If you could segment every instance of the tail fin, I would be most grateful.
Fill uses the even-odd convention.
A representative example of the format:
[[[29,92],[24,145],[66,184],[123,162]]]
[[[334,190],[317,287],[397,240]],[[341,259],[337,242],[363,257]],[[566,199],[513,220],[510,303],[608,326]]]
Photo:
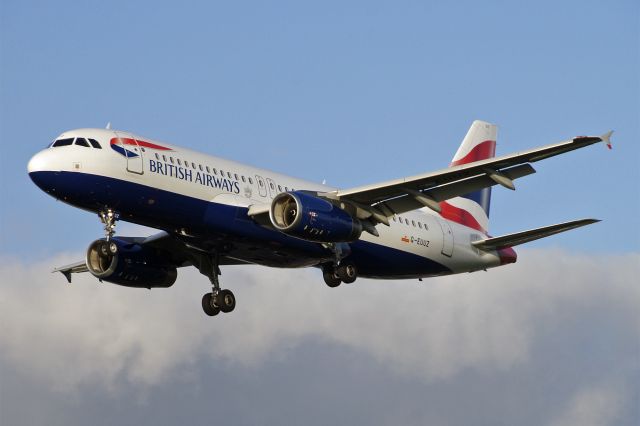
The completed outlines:
[[[442,217],[451,221],[459,223],[485,233],[488,233],[491,192],[491,188],[484,189],[460,196],[440,203]],[[495,153],[497,134],[497,126],[483,121],[476,120],[472,124],[451,162],[450,167],[469,163],[494,157]]]

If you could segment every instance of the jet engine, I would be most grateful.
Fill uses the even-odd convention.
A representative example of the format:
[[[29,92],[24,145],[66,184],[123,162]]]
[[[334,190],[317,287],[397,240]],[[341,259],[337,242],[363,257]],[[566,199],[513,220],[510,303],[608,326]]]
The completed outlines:
[[[86,258],[86,265],[90,273],[101,280],[128,287],[149,288],[166,288],[172,286],[177,277],[177,270],[175,265],[168,264],[156,250],[142,245],[117,238],[112,238],[108,241],[104,239],[95,240],[88,248]]]
[[[272,225],[278,230],[288,235],[309,241],[320,242],[349,242],[357,240],[361,235],[363,228],[361,222],[342,209],[326,200],[302,191],[279,193],[272,202],[269,214]]]

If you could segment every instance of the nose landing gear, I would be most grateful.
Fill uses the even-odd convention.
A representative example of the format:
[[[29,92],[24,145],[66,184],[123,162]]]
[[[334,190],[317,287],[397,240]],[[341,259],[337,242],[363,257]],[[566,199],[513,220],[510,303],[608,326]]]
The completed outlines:
[[[119,217],[118,213],[109,208],[106,208],[98,212],[101,221],[104,225],[104,229],[107,243],[111,239],[115,233],[116,223]]]

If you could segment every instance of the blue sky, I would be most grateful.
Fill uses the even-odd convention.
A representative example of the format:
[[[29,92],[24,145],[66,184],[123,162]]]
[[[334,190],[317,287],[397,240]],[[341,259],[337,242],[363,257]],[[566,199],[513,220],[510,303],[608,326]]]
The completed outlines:
[[[25,171],[27,159],[63,131],[71,128],[112,126],[203,151],[343,187],[354,186],[442,168],[448,163],[473,118],[498,123],[500,154],[563,140],[578,134],[599,134],[615,128],[615,150],[607,153],[600,145],[537,165],[539,173],[518,182],[518,192],[494,191],[491,232],[499,234],[582,217],[603,218],[602,224],[534,244],[539,247],[556,245],[589,252],[624,252],[639,248],[640,197],[638,188],[639,90],[638,7],[633,1],[602,2],[466,3],[296,2],[222,4],[189,2],[179,7],[138,2],[2,2],[1,129],[3,198],[12,200],[1,204],[2,251],[39,259],[55,250],[75,250],[99,232],[96,218],[51,200],[30,183]]]
[[[8,324],[0,335],[0,371],[15,390],[3,394],[12,424],[36,424],[39,414],[51,424],[85,424],[111,406],[123,424],[137,417],[161,424],[172,421],[157,416],[175,395],[201,388],[240,408],[244,399],[270,415],[264,422],[278,424],[278,413],[269,411],[292,400],[291,407],[315,407],[314,401],[325,399],[336,423],[394,423],[389,398],[406,417],[404,424],[466,424],[479,419],[489,424],[585,424],[584,411],[595,424],[634,424],[640,414],[627,403],[638,396],[638,290],[629,284],[637,274],[640,239],[640,7],[637,1],[435,2],[413,1],[238,2],[30,1],[3,0],[0,7],[0,269],[7,282],[0,287],[0,323]],[[311,290],[316,304],[343,303],[315,288],[322,284],[312,272],[266,271],[230,273],[249,284],[237,288],[241,303],[260,293],[262,276],[301,304],[274,313],[254,299],[255,313],[239,312],[215,325],[235,332],[229,351],[199,343],[198,333],[213,341],[229,337],[203,319],[197,305],[205,286],[186,284],[146,297],[127,289],[98,287],[88,278],[85,287],[63,287],[46,269],[80,257],[89,242],[103,234],[98,218],[55,201],[33,186],[26,173],[27,160],[64,130],[106,125],[220,156],[345,188],[445,168],[474,118],[499,124],[498,153],[504,154],[614,128],[613,151],[598,145],[536,164],[537,174],[516,181],[516,193],[497,187],[492,200],[491,232],[496,235],[584,217],[602,218],[602,223],[530,244],[512,268],[471,282],[438,280],[411,295],[416,304],[402,313],[371,312],[371,306],[389,299],[381,282],[345,289],[344,300],[360,304],[352,318],[346,306],[335,307],[334,315],[305,317]],[[82,321],[116,341],[106,355],[81,328]],[[28,417],[18,412],[22,394],[34,394],[43,404]],[[67,372],[65,360],[74,354],[86,354],[95,365]],[[195,395],[193,401],[179,400],[174,413],[187,413],[211,401]],[[370,336],[356,325],[382,318],[387,327]],[[281,384],[283,375],[290,387],[271,396],[275,405],[265,405],[260,398]],[[47,294],[48,305],[38,312],[30,301],[33,294]],[[469,389],[494,389],[480,403]],[[390,409],[364,416],[358,405]],[[211,387],[218,377],[229,387],[229,395]],[[404,347],[405,351],[385,351],[386,338]],[[354,407],[334,397],[348,388]],[[312,391],[307,388],[309,371],[318,371]],[[291,418],[312,423],[302,408]],[[255,424],[257,420],[244,413],[238,424]],[[157,359],[156,344],[171,360]],[[405,292],[408,284],[394,283],[389,286]],[[309,325],[296,327],[298,317],[307,318]],[[30,355],[47,352],[46,361]],[[314,287],[296,287],[295,279]],[[416,395],[430,396],[431,406]],[[94,305],[98,293],[105,305]],[[200,284],[203,277],[187,275]]]

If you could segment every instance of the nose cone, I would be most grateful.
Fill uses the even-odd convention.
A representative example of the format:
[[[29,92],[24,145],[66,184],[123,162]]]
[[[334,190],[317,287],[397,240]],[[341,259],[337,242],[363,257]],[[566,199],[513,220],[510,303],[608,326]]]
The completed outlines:
[[[49,155],[48,150],[44,150],[34,155],[30,160],[27,166],[28,173],[32,181],[41,189],[45,192],[50,193],[55,190],[55,172],[51,170],[51,165],[47,158]]]
[[[27,169],[30,176],[34,172],[43,171],[46,167],[46,151],[41,151],[36,154],[32,157],[28,163]]]

